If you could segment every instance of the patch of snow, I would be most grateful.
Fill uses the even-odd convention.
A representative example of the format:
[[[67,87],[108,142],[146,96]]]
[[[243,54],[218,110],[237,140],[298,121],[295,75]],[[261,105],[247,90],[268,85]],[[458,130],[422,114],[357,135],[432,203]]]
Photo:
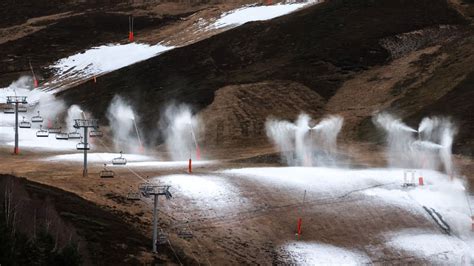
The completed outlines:
[[[413,255],[430,261],[431,263],[449,265],[469,265],[474,262],[474,248],[466,242],[456,237],[430,232],[422,232],[410,230],[406,230],[400,232],[388,234],[387,235],[388,240],[386,245],[393,248],[405,251]]]
[[[180,168],[187,169],[189,162],[187,161],[147,161],[143,162],[132,162],[127,164],[127,166],[131,167],[144,168]],[[192,161],[192,166],[199,166],[217,163],[214,161]]]
[[[464,187],[460,180],[449,181],[449,178],[443,178],[437,174],[432,176],[426,175],[425,180],[429,177],[429,181],[427,185],[423,186],[418,186],[412,189],[388,188],[375,188],[364,191],[364,194],[371,197],[376,197],[386,203],[392,204],[411,211],[423,211],[422,207],[424,206],[434,210],[441,215],[444,220],[456,234],[463,235],[469,234],[471,221],[470,214],[469,205],[467,201],[466,192]]]
[[[397,169],[384,169],[356,170],[316,167],[265,167],[263,168],[250,168],[232,169],[221,171],[221,173],[233,175],[246,178],[250,178],[260,182],[264,182],[270,185],[280,187],[288,187],[292,189],[296,189],[325,192],[343,192],[346,190],[355,190],[378,185],[389,184],[395,182],[402,182],[403,170]]]
[[[171,175],[159,177],[154,179],[153,182],[159,182],[171,185],[174,197],[184,197],[189,198],[189,203],[193,203],[205,209],[218,209],[241,206],[241,199],[242,201],[238,188],[228,183],[225,179],[215,176],[188,175]]]
[[[88,153],[88,161],[91,162],[111,163],[112,159],[120,157],[120,153]],[[42,160],[49,161],[58,161],[79,162],[83,162],[83,152],[77,153],[57,155],[48,157]],[[132,162],[153,160],[154,158],[149,156],[136,154],[123,154],[123,156],[128,161]],[[129,163],[126,164],[129,165]]]
[[[335,246],[326,244],[310,242],[295,242],[285,245],[283,248],[286,253],[290,255],[291,264],[302,265],[359,265],[372,263],[371,262],[370,258],[364,253]]]
[[[127,66],[150,58],[174,48],[175,47],[164,46],[159,44],[155,45],[142,44],[138,43],[129,43],[127,44],[111,44],[94,47],[90,49],[59,60],[49,67],[51,69],[56,72],[56,76],[73,76],[90,77],[119,69]]]
[[[235,27],[242,24],[253,21],[259,21],[268,20],[291,13],[305,7],[320,2],[316,0],[310,0],[303,3],[282,3],[274,5],[254,6],[247,6],[234,10],[225,13],[211,25],[208,27],[216,29],[227,27]]]

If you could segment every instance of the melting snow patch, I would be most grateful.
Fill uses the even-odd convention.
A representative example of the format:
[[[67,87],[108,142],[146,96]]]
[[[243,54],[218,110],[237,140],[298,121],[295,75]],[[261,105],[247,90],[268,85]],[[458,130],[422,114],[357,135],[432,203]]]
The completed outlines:
[[[182,175],[171,175],[162,177],[154,180],[159,181],[172,186],[173,193],[180,197],[185,197],[190,198],[192,202],[205,208],[207,207],[212,208],[220,208],[240,205],[241,196],[238,189],[225,181],[225,180],[219,177],[215,176]]]
[[[152,46],[146,44],[132,43],[127,44],[111,44],[94,47],[81,53],[76,54],[60,60],[49,67],[57,72],[55,73],[60,76],[65,75],[90,76],[112,71],[150,58],[173,48],[157,44]]]
[[[312,0],[302,3],[284,4],[280,4],[264,6],[248,6],[241,8],[225,13],[215,22],[209,28],[215,28],[234,27],[248,22],[255,21],[260,21],[272,19],[281,16],[291,13],[306,6],[314,4],[318,2],[317,0]]]
[[[463,265],[468,265],[473,262],[473,258],[474,252],[467,243],[458,238],[450,236],[427,232],[415,232],[408,230],[393,234],[388,236],[389,240],[385,245],[407,252],[436,264]]]
[[[295,242],[285,245],[284,249],[290,256],[291,263],[298,265],[356,265],[367,264],[371,262],[370,258],[366,254],[356,251],[349,250],[331,245],[318,243],[313,243]]]

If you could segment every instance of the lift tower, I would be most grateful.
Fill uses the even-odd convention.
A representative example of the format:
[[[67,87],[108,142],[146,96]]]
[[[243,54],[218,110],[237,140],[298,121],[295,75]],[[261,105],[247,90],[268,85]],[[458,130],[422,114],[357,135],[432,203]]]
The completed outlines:
[[[26,102],[27,97],[25,96],[7,96],[7,104],[15,104],[15,141],[14,154],[19,154],[19,150],[18,143],[19,142],[18,135],[18,105],[21,104],[27,104],[27,100]]]
[[[153,252],[156,253],[157,251],[157,244],[159,244],[158,237],[158,230],[157,226],[158,222],[157,212],[158,204],[158,196],[165,196],[168,200],[173,197],[169,191],[170,185],[161,185],[146,183],[140,185],[139,189],[141,193],[144,197],[148,198],[152,196],[154,197],[153,222]],[[160,236],[160,242],[162,239],[163,236]]]
[[[96,119],[74,119],[75,123],[74,127],[77,129],[83,128],[84,129],[84,133],[83,138],[85,139],[75,146],[79,150],[83,150],[84,154],[84,156],[83,177],[85,177],[88,175],[87,166],[87,152],[90,148],[88,142],[88,128],[92,128],[97,129],[98,127],[98,120]]]

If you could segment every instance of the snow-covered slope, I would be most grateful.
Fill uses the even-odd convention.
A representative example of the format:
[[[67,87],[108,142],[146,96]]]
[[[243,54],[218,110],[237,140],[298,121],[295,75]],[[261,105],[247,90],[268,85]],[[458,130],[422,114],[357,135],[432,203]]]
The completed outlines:
[[[53,87],[68,80],[69,81],[77,79],[86,79],[122,68],[127,66],[147,59],[174,48],[158,44],[154,45],[135,43],[127,44],[111,44],[94,47],[84,52],[78,53],[59,60],[49,67],[57,74],[51,82],[45,84],[45,88]]]
[[[220,18],[213,23],[209,28],[215,28],[234,27],[248,22],[255,21],[260,21],[272,19],[281,16],[291,13],[309,5],[311,5],[320,2],[317,0],[310,0],[305,2],[299,3],[291,3],[281,4],[262,6],[247,6],[234,10],[222,14]]]

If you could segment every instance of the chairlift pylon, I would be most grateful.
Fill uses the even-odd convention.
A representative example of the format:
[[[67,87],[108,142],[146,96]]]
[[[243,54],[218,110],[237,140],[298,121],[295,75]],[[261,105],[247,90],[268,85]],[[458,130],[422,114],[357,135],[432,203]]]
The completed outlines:
[[[115,174],[113,171],[109,170],[106,168],[107,164],[104,164],[104,168],[100,173],[100,178],[114,178]]]
[[[117,157],[112,160],[112,164],[115,165],[126,165],[127,163],[127,162],[126,158],[123,157],[123,153],[124,152],[120,151],[120,157]]]
[[[11,105],[6,105],[8,106],[4,107],[3,112],[6,114],[14,114],[15,112],[15,110],[13,106]]]
[[[58,133],[56,133],[55,138],[59,140],[68,140],[69,138],[68,133],[62,132]]]
[[[43,118],[40,115],[40,111],[37,111],[37,115],[32,117],[31,120],[32,123],[41,123],[43,122]]]
[[[79,150],[90,150],[90,146],[87,142],[87,146],[82,140],[82,137],[80,138],[81,140],[76,146],[76,149]]]
[[[49,136],[49,132],[48,130],[44,130],[42,129],[42,125],[40,125],[40,130],[36,132],[36,136],[39,137],[47,137]]]
[[[23,121],[20,122],[19,125],[20,128],[31,128],[31,123],[27,121],[25,121],[25,117],[23,115]]]

